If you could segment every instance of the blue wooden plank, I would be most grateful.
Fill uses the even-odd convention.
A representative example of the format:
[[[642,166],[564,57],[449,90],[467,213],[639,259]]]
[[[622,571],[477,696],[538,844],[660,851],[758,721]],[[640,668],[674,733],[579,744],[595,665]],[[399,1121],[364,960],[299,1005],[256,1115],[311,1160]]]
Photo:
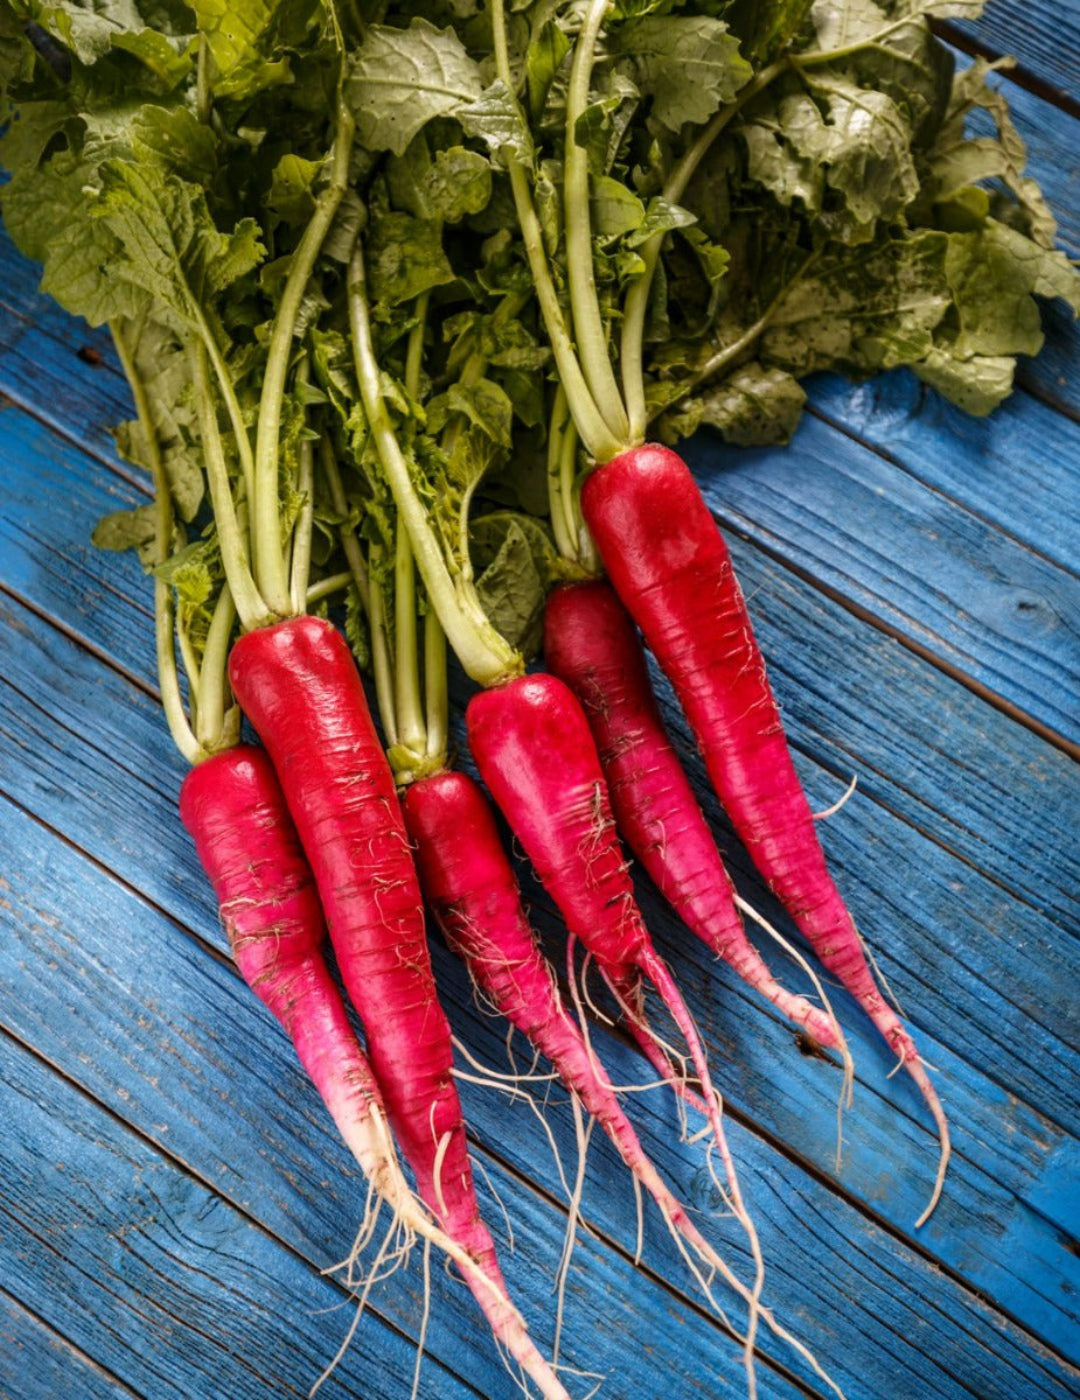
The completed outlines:
[[[822,417],[891,459],[923,484],[1073,574],[1080,566],[1080,526],[1074,513],[1062,509],[1062,502],[1074,499],[1080,490],[1080,467],[1075,450],[1076,428],[1065,424],[1053,409],[1022,394],[1011,398],[990,418],[972,419],[922,384],[907,370],[878,377],[860,386],[835,376],[816,377],[811,390],[811,402]]]
[[[1034,79],[1074,103],[1080,100],[1077,74],[1080,69],[1080,7],[1075,0],[990,0],[982,15],[976,21],[953,21],[946,27],[969,37],[992,55],[1013,55]]]
[[[55,1400],[61,1396],[76,1400],[140,1400],[139,1395],[102,1369],[0,1288],[0,1394],[7,1400]]]
[[[4,1012],[15,1033],[192,1168],[209,1184],[227,1180],[229,1197],[249,1195],[261,1217],[266,1181],[274,1193],[288,1187],[290,1128],[306,1117],[282,1091],[289,1072],[277,1046],[259,1045],[258,1013],[217,961],[180,945],[183,935],[113,881],[12,810],[0,813],[8,846],[21,854],[7,886],[5,974],[14,996]],[[733,1124],[730,1136],[754,1205],[766,1254],[772,1262],[770,1291],[855,1400],[881,1396],[964,1396],[973,1380],[979,1396],[1053,1396],[1073,1375],[966,1290],[756,1139]],[[632,1394],[655,1393],[678,1376],[679,1395],[713,1394],[714,1377],[733,1376],[732,1350],[708,1323],[667,1295],[648,1294],[644,1274],[630,1282],[630,1266],[594,1242],[584,1248],[572,1282],[576,1309],[567,1322],[567,1358],[615,1371],[610,1394],[625,1394],[625,1336],[640,1337],[647,1351],[636,1363]],[[554,1213],[502,1170],[496,1184],[518,1226],[519,1246],[511,1276],[526,1296],[545,1295],[537,1274],[558,1250]],[[301,1154],[298,1198],[341,1235],[350,1215],[336,1219],[340,1152]],[[535,1173],[543,1140],[527,1114],[518,1113],[513,1129],[502,1111],[495,1129],[506,1148],[521,1149]],[[468,1104],[473,1119],[492,1131],[491,1095],[472,1092]],[[49,1145],[35,1149],[35,1160],[65,1161],[64,1151],[51,1146],[56,1110],[41,1126]],[[230,1258],[251,1259],[253,1249],[230,1223]],[[632,1069],[628,1051],[604,1044],[615,1073]],[[8,1168],[16,1203],[29,1201],[23,1170]],[[607,1209],[619,1185],[600,1161],[607,1187],[599,1211]],[[139,1297],[157,1301],[162,1285],[140,1278]],[[263,1160],[270,1145],[287,1178],[275,1184],[276,1166]],[[311,1168],[328,1178],[326,1190],[311,1192]],[[436,1288],[436,1324],[447,1309],[441,1285]],[[98,1169],[99,1195],[110,1191],[110,1172]],[[73,995],[80,1012],[76,1025],[63,1014]],[[140,943],[155,950],[133,973]],[[667,1315],[679,1318],[681,1341],[668,1333]],[[197,1191],[202,1215],[204,1185],[188,1181],[182,1192]],[[823,1293],[820,1263],[825,1258],[831,1287]],[[622,1185],[625,1219],[631,1218],[630,1192]],[[454,1367],[476,1379],[475,1360]],[[764,1393],[785,1393],[769,1376]],[[707,1186],[701,1182],[697,1205],[708,1204]],[[852,1363],[861,1337],[868,1353]],[[65,1206],[58,1201],[50,1214],[62,1220]],[[392,1316],[395,1296],[379,1299]],[[33,1287],[28,1266],[17,1281]]]
[[[213,916],[187,843],[171,829],[178,767],[150,701],[33,617],[7,608],[0,633],[0,666],[9,690],[0,690],[0,731],[4,752],[23,755],[18,768],[0,772],[0,779],[12,794],[174,914],[206,928]],[[932,1248],[985,1292],[1043,1336],[1057,1336],[1076,1322],[1069,1289],[1080,1285],[1075,1256],[1069,1247],[1070,1216],[1053,1208],[1054,1193],[1037,1209],[1027,1201],[1062,1152],[1063,1134],[1051,1124],[1033,1117],[980,1077],[955,1104],[957,1123],[991,1146],[983,1153],[962,1142],[939,1229],[932,1229]],[[717,969],[695,952],[650,900],[649,908],[683,974],[691,960],[701,1014],[721,1049],[728,1100],[744,1109],[750,1102],[756,1121],[789,1139],[795,1123],[803,1124],[795,1146],[828,1170],[836,1079],[792,1052],[782,1028],[762,1021],[758,1009],[717,980]],[[920,1128],[905,1136],[913,1170],[901,1169],[883,1201],[882,1161],[897,1153],[897,1127],[888,1106],[861,1094],[858,1111],[849,1122],[850,1155],[842,1179],[903,1229],[917,1209],[920,1176],[916,1168],[926,1151]],[[969,1228],[972,1220],[993,1222],[1034,1267],[1017,1278],[995,1237],[983,1240]],[[459,970],[443,954],[437,966],[453,1007],[470,1011],[468,988]],[[964,1082],[965,1070],[945,1063],[951,1109]],[[872,1041],[859,1036],[855,1050],[864,1066],[880,1058]],[[492,1063],[500,1052],[499,1031],[488,1029],[482,1053]],[[662,1146],[666,1125],[662,1111],[647,1139],[651,1152]],[[149,862],[142,834],[151,829],[164,859]],[[476,1048],[476,1016],[465,1014],[458,1027]],[[1037,779],[1044,790],[1055,791],[1053,765]],[[109,736],[119,727],[126,744],[110,754]],[[914,671],[912,658],[894,648],[894,656]],[[902,670],[893,690],[911,688]],[[992,715],[999,732],[1017,728]],[[70,735],[85,741],[74,752]],[[1047,750],[1061,770],[1065,760]],[[1061,1278],[1060,1291],[1047,1282]],[[556,921],[544,920],[549,935]]]

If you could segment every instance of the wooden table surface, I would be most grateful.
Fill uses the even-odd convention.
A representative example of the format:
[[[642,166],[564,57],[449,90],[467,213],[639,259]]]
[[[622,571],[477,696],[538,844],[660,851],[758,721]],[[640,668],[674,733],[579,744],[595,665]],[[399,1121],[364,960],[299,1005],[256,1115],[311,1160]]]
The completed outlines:
[[[858,791],[822,833],[838,880],[937,1077],[956,1143],[943,1202],[925,1229],[912,1229],[932,1185],[936,1145],[918,1095],[844,995],[835,994],[858,1068],[839,1172],[835,1162],[838,1067],[800,1052],[789,1027],[705,954],[643,888],[646,911],[700,1021],[728,1108],[731,1140],[769,1264],[768,1295],[853,1400],[1030,1400],[1080,1394],[1080,1098],[1077,1094],[1080,672],[1080,336],[1060,305],[1049,311],[1047,352],[1023,367],[1019,391],[991,420],[971,421],[901,372],[858,387],[827,377],[811,385],[811,410],[790,449],[734,452],[701,437],[690,454],[733,549],[814,806],[829,807],[857,772]],[[363,1185],[281,1033],[239,980],[175,805],[183,770],[156,707],[149,588],[132,559],[95,553],[88,534],[101,514],[145,499],[148,483],[115,456],[107,428],[131,411],[107,338],[66,317],[36,292],[36,272],[4,242],[0,251],[0,1356],[4,1400],[222,1400],[305,1395],[344,1340],[354,1313],[347,1289],[328,1269],[347,1256],[363,1207]],[[604,1400],[681,1400],[745,1393],[737,1350],[702,1303],[653,1211],[637,1265],[634,1192],[605,1141],[588,1156],[585,1217],[569,1280],[563,1360],[604,1377]],[[998,0],[982,22],[948,30],[968,52],[1019,53],[1009,97],[1070,253],[1080,254],[1080,15],[1075,4]],[[566,1202],[544,1133],[528,1106],[464,1082],[485,1211],[503,1243],[509,1281],[547,1349]],[[320,1395],[398,1400],[408,1395],[423,1304],[420,1258],[377,1290],[350,1347]],[[443,1400],[517,1394],[462,1285],[435,1268],[421,1394]],[[652,1091],[631,1100],[644,1142],[681,1194],[704,1213],[716,1207],[700,1146],[683,1143],[669,1097]],[[435,965],[457,1036],[476,1059],[505,1070],[504,1028],[476,1008],[460,968],[436,942]],[[798,1359],[765,1334],[758,1380],[767,1400],[825,1393]],[[615,1079],[643,1077],[622,1042],[594,1028]],[[566,1103],[552,1094],[546,1117],[572,1169],[573,1141]],[[544,898],[530,887],[536,921],[558,957],[560,934]],[[740,1267],[746,1260],[729,1220],[705,1223]],[[735,877],[746,896],[771,907],[736,850]],[[703,775],[681,720],[671,719],[698,787]],[[511,1255],[498,1196],[515,1229]]]

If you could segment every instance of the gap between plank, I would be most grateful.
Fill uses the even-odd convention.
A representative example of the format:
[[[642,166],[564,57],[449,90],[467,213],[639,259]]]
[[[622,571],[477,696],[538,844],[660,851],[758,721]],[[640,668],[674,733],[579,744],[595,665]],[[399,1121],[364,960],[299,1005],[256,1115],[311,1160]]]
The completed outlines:
[[[23,1299],[10,1292],[7,1288],[0,1284],[0,1298],[5,1298],[15,1307],[32,1319],[42,1330],[48,1333],[67,1350],[74,1354],[87,1368],[97,1373],[111,1384],[122,1390],[134,1400],[150,1400],[134,1389],[103,1364],[92,1357],[69,1338],[62,1333]]]

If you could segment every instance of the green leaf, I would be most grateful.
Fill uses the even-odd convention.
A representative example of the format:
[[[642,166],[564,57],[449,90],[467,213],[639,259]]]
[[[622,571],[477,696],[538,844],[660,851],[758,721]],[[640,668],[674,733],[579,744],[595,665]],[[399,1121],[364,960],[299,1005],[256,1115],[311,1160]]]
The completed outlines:
[[[369,30],[355,58],[346,88],[346,98],[357,119],[359,138],[370,150],[389,150],[400,156],[419,131],[435,117],[456,115],[479,98],[482,88],[479,69],[452,28],[441,30],[422,18],[415,18],[405,30],[375,26]]]
[[[605,175],[593,179],[591,187],[591,211],[593,231],[596,236],[609,241],[642,228],[646,218],[646,209],[642,201],[621,181]]]
[[[766,368],[756,361],[742,366],[702,396],[703,404],[702,423],[718,430],[728,443],[744,446],[764,446],[789,442],[800,419],[806,395],[794,377],[777,368]]]
[[[644,218],[626,241],[628,247],[635,248],[641,246],[655,235],[688,228],[697,223],[697,216],[688,210],[665,199],[661,196],[654,196],[649,202]]]
[[[549,579],[555,560],[555,549],[544,529],[535,520],[508,512],[497,512],[472,521],[470,527],[470,545],[478,576],[476,586],[480,603],[491,622],[509,643],[529,658],[536,654],[541,639],[543,611]]]
[[[505,390],[492,380],[484,378],[472,385],[454,384],[445,394],[430,402],[428,409],[428,423],[432,433],[439,434],[453,415],[459,413],[494,444],[509,449],[512,445],[513,405]]]
[[[13,240],[25,255],[44,264],[41,287],[62,306],[97,327],[116,316],[135,316],[144,298],[118,265],[119,243],[110,230],[90,217],[95,197],[89,187],[93,171],[63,152],[41,169],[19,171],[0,193],[5,224]]]
[[[823,166],[826,184],[842,196],[851,220],[823,219],[837,237],[864,236],[862,231],[879,219],[893,220],[914,197],[920,187],[910,148],[912,131],[899,109],[886,94],[860,88],[838,77],[817,75],[812,82],[813,92],[825,102],[825,114],[809,96],[787,98],[779,107],[783,134],[798,156]]]
[[[306,223],[314,209],[316,200],[314,186],[324,162],[316,160],[309,160],[293,153],[286,153],[274,168],[270,192],[267,198],[267,205],[287,223],[301,224]]]
[[[547,20],[538,34],[529,43],[526,55],[526,80],[531,120],[534,125],[538,124],[544,111],[549,91],[556,74],[570,50],[570,41],[559,26],[552,20]]]
[[[444,250],[440,225],[402,212],[381,213],[372,219],[365,249],[372,294],[376,302],[392,306],[411,301],[424,292],[454,280],[454,272]]]
[[[948,344],[950,352],[965,359],[974,356],[1006,356],[1037,353],[1043,342],[1039,312],[1033,296],[1064,299],[1076,314],[1080,314],[1080,275],[1063,253],[1046,250],[1019,232],[991,219],[981,231],[950,234],[945,273],[955,302],[958,325]]]
[[[132,154],[138,159],[157,165],[183,179],[197,184],[210,185],[218,171],[217,144],[212,130],[185,107],[167,107],[156,104],[146,104],[138,109],[131,123]]]
[[[301,42],[314,8],[314,0],[187,0],[197,19],[199,29],[206,37],[214,62],[213,89],[216,96],[246,99],[263,89],[285,83],[290,79],[290,63],[284,52]]]
[[[893,239],[855,250],[838,249],[801,280],[779,301],[760,343],[759,357],[763,363],[781,366],[799,377],[819,369],[837,369],[852,373],[867,373],[923,359],[932,348],[934,332],[951,305],[952,295],[944,268],[950,238],[938,232],[924,231],[907,238]]]
[[[474,102],[458,111],[457,115],[466,133],[484,141],[494,157],[501,157],[503,152],[509,150],[515,159],[526,165],[531,165],[535,155],[532,137],[518,105],[502,80],[497,78]]]
[[[651,16],[619,28],[610,40],[613,52],[633,55],[639,90],[652,98],[652,115],[670,131],[677,131],[685,122],[704,123],[722,103],[731,101],[752,76],[751,65],[740,55],[738,42],[720,20],[705,17]]]
[[[1016,361],[1010,356],[972,356],[966,359],[955,356],[943,349],[934,346],[926,359],[912,366],[918,377],[965,411],[975,416],[984,416],[995,410],[1013,390]]]
[[[148,504],[128,510],[108,514],[99,521],[92,532],[91,541],[95,547],[106,551],[121,552],[141,548],[154,541],[156,528],[154,505]]]

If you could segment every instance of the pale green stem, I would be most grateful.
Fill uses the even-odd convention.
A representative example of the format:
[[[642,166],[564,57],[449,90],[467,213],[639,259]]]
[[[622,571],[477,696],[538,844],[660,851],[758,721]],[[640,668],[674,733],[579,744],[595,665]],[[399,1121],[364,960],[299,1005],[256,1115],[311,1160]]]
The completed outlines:
[[[382,590],[373,575],[369,582],[369,606],[368,617],[371,634],[373,667],[377,702],[387,748],[395,747],[400,739],[396,714],[393,668],[388,638],[389,634]],[[368,551],[373,566],[380,562],[383,550],[380,545],[372,544]]]
[[[307,588],[305,596],[307,608],[347,588],[353,581],[353,575],[351,571],[344,571],[323,579]]]
[[[563,438],[560,455],[560,491],[564,504],[564,511],[574,544],[570,558],[589,574],[601,574],[602,569],[593,539],[583,517],[580,507],[580,490],[577,473],[577,457],[578,435],[572,419],[567,425]]]
[[[197,715],[201,667],[188,631],[180,615],[175,615],[175,633],[185,674],[187,678],[189,695],[189,704],[194,721]]]
[[[210,58],[207,36],[204,31],[199,37],[197,68],[196,111],[198,119],[204,125],[209,122],[211,113]]]
[[[343,524],[340,533],[343,550],[365,613],[370,614],[369,580],[362,550],[353,529]],[[348,516],[349,506],[329,436],[323,436],[320,442],[321,468],[326,479],[333,509],[343,520]]]
[[[247,501],[253,500],[254,482],[254,462],[248,430],[232,379],[219,347],[201,308],[195,302],[193,310],[197,326],[229,417],[236,443],[237,456],[240,463]]]
[[[367,420],[400,517],[408,533],[412,549],[431,604],[438,614],[450,642],[468,674],[482,686],[495,685],[523,671],[522,658],[491,625],[472,589],[457,590],[399,445],[385,405],[371,335],[362,250],[356,246],[349,270],[349,317],[357,376]]]
[[[407,530],[399,517],[397,526],[394,570],[395,588],[394,608],[395,658],[394,672],[395,700],[399,742],[419,756],[424,753],[427,741],[421,697],[417,624],[417,604],[415,566]]]
[[[352,578],[368,621],[371,637],[372,660],[378,705],[387,744],[391,746],[397,743],[397,726],[394,702],[393,669],[381,587],[370,574],[354,529],[343,523],[340,532],[340,538]],[[334,511],[344,520],[350,511],[339,469],[329,439],[324,437],[321,442],[321,463]],[[370,548],[371,559],[376,560],[382,555],[379,546],[373,544]]]
[[[155,575],[154,586],[156,663],[163,707],[171,737],[184,758],[192,764],[202,756],[199,744],[186,715],[180,688],[174,644],[174,611],[171,585]],[[131,388],[137,416],[146,444],[154,487],[155,511],[154,561],[159,566],[167,562],[172,548],[174,519],[171,494],[145,387],[118,321],[112,321],[110,327],[120,362]]]
[[[577,557],[572,530],[567,518],[561,484],[561,450],[564,436],[568,426],[568,410],[565,393],[560,383],[556,391],[549,426],[547,449],[547,480],[549,508],[553,533],[558,551],[564,559],[573,560]]]
[[[630,438],[636,444],[644,440],[648,421],[644,376],[644,331],[653,280],[666,235],[662,233],[652,236],[639,251],[645,268],[629,289],[625,297],[620,350],[620,357],[623,387],[630,423]],[[673,169],[664,186],[663,196],[669,203],[678,203],[701,162],[717,138],[743,107],[787,67],[787,59],[781,59],[770,65],[742,89],[733,101],[716,113]]]
[[[253,532],[257,577],[261,591],[273,610],[282,616],[290,614],[292,603],[281,530],[278,457],[281,411],[297,318],[316,260],[346,190],[355,126],[342,100],[338,102],[336,135],[331,160],[331,181],[318,198],[314,212],[291,259],[290,268],[271,333],[260,401],[255,447]]]
[[[244,541],[232,496],[226,460],[217,420],[217,414],[204,353],[201,347],[194,346],[192,355],[203,455],[224,570],[244,630],[249,631],[269,623],[273,618],[252,577]]]
[[[446,763],[449,732],[449,715],[446,637],[435,611],[429,607],[424,619],[424,664],[427,738],[426,757],[432,763],[437,762],[441,765]]]
[[[406,392],[414,401],[419,397],[419,388],[423,357],[424,338],[430,293],[425,291],[417,300],[415,309],[416,321],[410,334],[407,348],[404,381]]]
[[[577,123],[587,109],[596,45],[611,0],[592,0],[575,45],[567,92],[564,155],[564,201],[567,263],[573,330],[584,375],[597,406],[612,434],[625,442],[630,428],[611,361],[595,280],[590,203],[590,180],[587,150],[577,141]]]
[[[205,752],[212,753],[226,747],[226,714],[229,707],[230,694],[227,681],[227,666],[229,650],[236,610],[227,583],[221,589],[206,638],[201,669],[200,701],[198,713],[198,739]]]
[[[560,379],[566,390],[569,404],[587,451],[598,461],[607,461],[627,446],[608,427],[585,380],[562,310],[547,260],[540,223],[529,189],[529,176],[519,159],[508,149],[506,156],[518,221],[542,315]],[[506,85],[516,106],[506,33],[504,0],[492,0],[491,13],[497,74]]]
[[[309,439],[299,443],[296,488],[303,501],[294,529],[290,570],[290,593],[292,601],[292,610],[296,615],[304,612],[310,574],[314,505],[314,455],[313,444]]]

